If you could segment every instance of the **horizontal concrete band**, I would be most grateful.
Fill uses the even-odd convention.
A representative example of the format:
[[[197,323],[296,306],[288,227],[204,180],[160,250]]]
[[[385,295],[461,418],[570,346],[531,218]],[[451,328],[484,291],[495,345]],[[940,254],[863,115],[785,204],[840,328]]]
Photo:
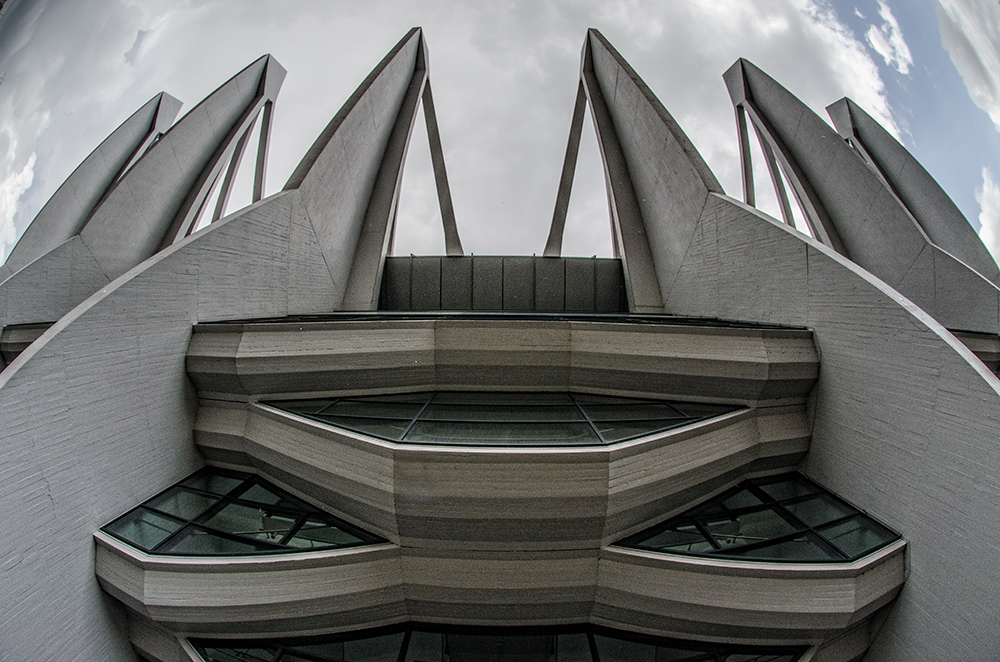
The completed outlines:
[[[194,427],[195,443],[210,463],[254,471],[332,512],[391,541],[416,548],[506,550],[594,549],[642,529],[732,485],[749,475],[793,470],[808,450],[809,428],[804,405],[746,409],[681,428],[607,446],[523,448],[413,445],[383,441],[302,418],[264,405],[203,401]]]
[[[187,370],[203,398],[245,399],[388,390],[446,389],[585,390],[593,392],[751,404],[804,402],[818,377],[819,361],[811,333],[807,330],[676,326],[572,321],[511,320],[507,321],[443,320],[379,322],[328,322],[195,327],[187,357]]]
[[[657,635],[742,643],[817,644],[847,630],[895,597],[904,579],[904,543],[900,542],[856,562],[847,564],[786,564],[698,559],[613,548],[537,553],[431,553],[388,544],[330,552],[312,552],[274,556],[215,558],[152,557],[98,532],[96,570],[103,588],[137,612],[179,636],[276,637],[347,631],[404,621],[517,626],[593,622]]]

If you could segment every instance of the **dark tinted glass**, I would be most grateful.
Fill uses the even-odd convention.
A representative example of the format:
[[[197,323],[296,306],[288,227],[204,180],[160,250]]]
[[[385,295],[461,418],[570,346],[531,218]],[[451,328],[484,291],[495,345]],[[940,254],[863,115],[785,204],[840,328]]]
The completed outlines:
[[[274,662],[396,662],[400,660],[407,662],[592,662],[596,659],[606,662],[793,662],[802,656],[805,647],[750,647],[735,645],[702,643],[632,635],[604,628],[595,631],[589,626],[577,626],[570,632],[555,629],[522,631],[512,628],[487,631],[449,626],[443,631],[433,630],[433,626],[406,625],[392,627],[389,631],[332,635],[325,641],[313,638],[305,642],[282,641],[281,645],[268,641],[247,642],[191,641],[204,658],[213,662],[258,662],[274,658]]]
[[[153,554],[196,555],[234,555],[299,551],[310,549],[330,549],[382,542],[377,538],[327,514],[256,476],[207,467],[104,527],[105,531],[126,542]]]
[[[773,561],[804,562],[853,561],[896,540],[899,536],[860,511],[798,474],[787,474],[783,476],[749,480],[672,519],[623,540],[621,545],[660,552]]]
[[[735,410],[734,406],[657,401],[645,399],[559,393],[437,392],[388,396],[384,395],[308,401],[277,401],[266,404],[328,424],[378,438],[406,443],[481,445],[573,445],[613,443],[665,431]]]

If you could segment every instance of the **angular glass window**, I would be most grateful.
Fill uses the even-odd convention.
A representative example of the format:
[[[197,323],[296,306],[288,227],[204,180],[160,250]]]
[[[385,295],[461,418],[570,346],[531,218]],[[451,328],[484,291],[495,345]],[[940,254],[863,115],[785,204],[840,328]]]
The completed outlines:
[[[276,553],[341,548],[383,542],[380,538],[327,514],[260,478],[253,475],[207,467],[156,496],[107,525],[102,530],[131,545],[152,554],[219,556]]]
[[[588,625],[529,629],[507,628],[439,627],[422,624],[412,624],[306,640],[257,641],[191,640],[192,644],[206,662],[257,662],[266,660],[272,662],[339,662],[361,660],[373,662],[592,662],[599,659],[603,662],[774,662],[797,662],[805,652],[805,647],[768,647],[702,643],[631,634],[606,628]]]
[[[387,395],[269,402],[265,404],[315,421],[394,442],[427,444],[509,446],[574,446],[609,444],[650,435],[722,415],[738,409],[734,406],[560,393],[430,392],[391,396]]]
[[[682,514],[621,541],[618,545],[640,549],[687,555],[783,562],[840,562],[857,560],[897,540],[900,536],[849,504],[798,474],[787,474],[780,476],[749,480]]]

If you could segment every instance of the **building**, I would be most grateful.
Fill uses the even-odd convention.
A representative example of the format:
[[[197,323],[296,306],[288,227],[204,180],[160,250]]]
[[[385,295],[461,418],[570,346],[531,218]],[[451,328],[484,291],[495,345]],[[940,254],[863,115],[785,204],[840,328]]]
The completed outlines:
[[[765,74],[741,60],[726,73],[744,154],[745,203],[728,197],[675,120],[599,32],[588,31],[564,172],[544,257],[463,257],[440,148],[422,32],[414,28],[385,57],[323,131],[281,192],[262,199],[270,110],[285,71],[268,55],[241,71],[168,130],[179,106],[163,94],[139,110],[69,177],[11,254],[0,283],[2,449],[0,512],[9,534],[0,545],[0,652],[9,659],[84,660],[298,659],[601,660],[987,660],[1000,651],[998,568],[1000,382],[993,373],[1000,341],[1000,294],[997,267],[949,199],[909,155],[848,99],[831,106],[838,134]],[[447,238],[445,257],[388,258],[405,148],[423,102]],[[593,116],[606,172],[615,260],[558,257],[585,108]],[[261,121],[254,203],[193,233],[217,184],[225,197],[258,115]],[[785,215],[784,223],[755,210],[747,117],[759,136]],[[816,240],[794,230],[786,180]]]

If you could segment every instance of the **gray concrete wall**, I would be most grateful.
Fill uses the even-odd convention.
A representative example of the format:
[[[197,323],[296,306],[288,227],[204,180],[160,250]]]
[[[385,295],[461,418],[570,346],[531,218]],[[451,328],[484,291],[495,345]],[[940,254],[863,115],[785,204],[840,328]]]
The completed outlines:
[[[84,660],[132,659],[124,629],[123,612],[93,583],[93,534],[100,526],[199,467],[201,462],[191,439],[196,403],[183,365],[192,322],[202,319],[326,311],[331,283],[320,252],[295,235],[309,229],[293,192],[259,203],[239,215],[213,225],[138,267],[74,309],[27,349],[0,376],[0,411],[4,411],[3,440],[5,457],[0,482],[0,516],[9,534],[0,543],[0,557],[7,562],[0,577],[0,651],[5,659]]]
[[[184,362],[192,325],[197,321],[332,312],[344,282],[331,280],[330,272],[347,273],[352,252],[328,252],[342,228],[335,221],[344,210],[364,209],[366,173],[376,172],[382,152],[372,148],[371,112],[387,134],[384,108],[393,103],[374,94],[341,120],[348,128],[307,156],[306,189],[284,191],[217,222],[156,254],[109,284],[65,315],[0,373],[0,406],[5,460],[0,472],[0,518],[9,534],[0,543],[0,615],[0,657],[7,659],[72,660],[132,660],[122,608],[100,591],[94,579],[93,533],[102,525],[194,470],[202,462],[191,439],[196,405]],[[210,155],[203,130],[237,119],[258,91],[263,65],[259,61],[217,92],[220,107],[206,102],[188,115],[195,129],[172,132],[159,142],[182,154],[181,171],[198,175],[193,161]],[[144,203],[166,210],[186,191],[158,184],[150,189]],[[152,174],[144,166],[152,151],[129,172],[137,182]],[[389,85],[373,89],[396,99],[398,90]],[[135,218],[123,211],[119,223]],[[11,304],[9,291],[0,304]],[[94,237],[85,230],[79,241]]]

